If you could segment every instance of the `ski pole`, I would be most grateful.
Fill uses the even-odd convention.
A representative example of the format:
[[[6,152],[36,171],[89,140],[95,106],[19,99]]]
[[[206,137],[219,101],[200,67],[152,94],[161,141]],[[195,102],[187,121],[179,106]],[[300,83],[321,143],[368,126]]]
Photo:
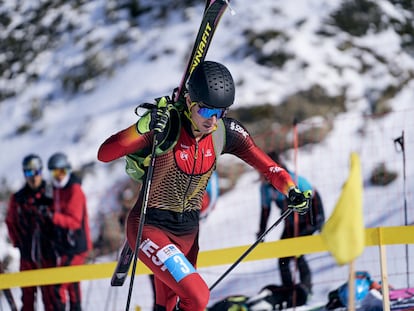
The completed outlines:
[[[295,182],[297,186],[298,184],[299,177],[298,170],[298,150],[299,146],[298,127],[298,119],[295,117],[293,121],[294,143],[294,170]],[[294,237],[297,237],[299,234],[299,216],[296,212],[294,215]],[[298,271],[298,259],[296,255],[294,258],[294,273],[292,279],[293,284],[296,284],[296,280]],[[292,296],[292,304],[295,308],[297,299],[296,295],[296,292],[294,289]],[[311,216],[311,221],[312,219],[312,214]]]
[[[140,221],[138,229],[135,247],[134,253],[133,264],[130,282],[126,306],[125,310],[127,311],[129,310],[132,293],[133,286],[135,275],[136,268],[138,260],[138,254],[139,248],[141,241],[144,224],[146,215],[146,211],[148,204],[149,194],[151,186],[154,167],[155,161],[156,149],[158,142],[157,135],[155,132],[153,142],[151,154],[151,160],[150,164],[148,168],[146,181],[144,187],[144,198],[143,203],[140,214]]]
[[[292,213],[292,209],[286,209],[282,214],[276,222],[263,233],[262,233],[256,241],[238,258],[234,264],[227,269],[223,275],[219,277],[219,279],[208,289],[211,291],[233,270],[252,250],[256,247],[271,230],[277,226],[287,217]]]
[[[5,297],[8,304],[9,304],[10,308],[11,311],[18,311],[17,306],[10,288],[6,288],[8,289],[3,289],[0,293],[3,293]],[[6,261],[0,261],[0,274],[4,273],[3,263]]]
[[[404,132],[403,130],[401,136],[395,139],[394,140],[394,145],[396,149],[398,152],[402,152],[403,166],[403,183],[404,205],[404,214],[405,226],[409,225],[408,224],[407,202],[407,198],[406,194],[407,190],[406,183],[406,158],[405,151],[404,136]],[[409,271],[409,260],[408,249],[408,245],[405,245],[406,260],[406,264],[407,288],[411,287],[410,286]]]

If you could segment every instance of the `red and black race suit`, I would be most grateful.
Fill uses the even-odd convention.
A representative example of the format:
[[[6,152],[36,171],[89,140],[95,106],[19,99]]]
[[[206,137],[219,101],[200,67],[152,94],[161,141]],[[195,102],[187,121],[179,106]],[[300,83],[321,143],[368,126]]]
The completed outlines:
[[[208,181],[216,165],[216,158],[213,137],[210,133],[198,140],[193,136],[187,119],[183,117],[183,126],[179,128],[180,134],[177,142],[172,149],[156,157],[153,176],[151,184],[147,209],[146,223],[165,229],[178,235],[187,234],[198,230],[199,216],[203,195]],[[270,183],[282,192],[286,194],[288,188],[294,185],[288,173],[274,162],[255,144],[247,130],[236,120],[229,118],[224,118],[225,134],[225,142],[222,153],[233,154],[255,168],[268,179]],[[135,125],[110,136],[101,146],[98,152],[98,160],[108,162],[131,153],[145,149],[150,150],[153,139],[153,131],[142,134],[137,133]],[[140,196],[129,217],[129,225],[137,229],[143,195],[142,191]]]

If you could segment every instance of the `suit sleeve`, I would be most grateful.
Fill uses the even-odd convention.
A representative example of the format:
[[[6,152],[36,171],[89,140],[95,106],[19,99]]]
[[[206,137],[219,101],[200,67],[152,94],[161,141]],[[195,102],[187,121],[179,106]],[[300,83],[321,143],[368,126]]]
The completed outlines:
[[[136,128],[135,124],[111,136],[107,139],[104,142],[100,147],[97,156],[99,161],[105,162],[109,162],[142,149],[147,148],[151,145],[153,138],[153,131],[148,132],[144,134],[139,134]]]
[[[288,172],[276,163],[263,151],[257,146],[248,132],[238,121],[230,118],[223,119],[226,130],[226,141],[223,153],[229,153],[238,157],[248,164],[256,169],[279,191],[285,195],[287,195],[288,189],[295,185]]]
[[[79,184],[73,184],[70,188],[64,191],[70,191],[69,199],[66,203],[66,207],[64,212],[58,212],[53,215],[53,222],[54,224],[63,228],[75,230],[81,228],[85,209],[86,209],[86,198]]]

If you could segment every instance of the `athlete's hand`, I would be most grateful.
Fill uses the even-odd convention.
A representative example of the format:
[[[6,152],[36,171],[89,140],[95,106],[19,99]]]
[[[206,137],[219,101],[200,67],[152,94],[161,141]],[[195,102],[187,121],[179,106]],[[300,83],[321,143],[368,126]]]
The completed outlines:
[[[311,206],[311,202],[312,192],[311,190],[303,191],[305,192],[300,191],[297,187],[291,187],[293,188],[289,189],[288,196],[288,208],[289,208],[301,215],[306,214]]]

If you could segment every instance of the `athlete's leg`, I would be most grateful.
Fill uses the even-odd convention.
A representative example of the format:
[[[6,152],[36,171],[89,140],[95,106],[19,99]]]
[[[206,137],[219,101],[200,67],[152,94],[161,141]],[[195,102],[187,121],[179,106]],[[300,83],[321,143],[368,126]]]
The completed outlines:
[[[197,237],[197,233],[180,236],[179,237],[152,226],[144,226],[142,238],[142,242],[140,248],[139,259],[151,269],[156,279],[156,299],[158,307],[164,307],[169,311],[173,309],[179,296],[180,302],[180,309],[187,311],[204,311],[208,303],[209,297],[209,291],[206,284],[199,274],[195,271],[194,264],[185,256],[189,256],[192,260],[196,258],[194,252],[198,251],[198,247],[194,247]],[[131,244],[130,234],[129,237],[130,246],[135,247],[133,240]]]
[[[303,254],[297,259],[299,274],[301,283],[305,286],[309,293],[313,292],[312,291],[311,272],[308,264]]]
[[[33,286],[29,287],[24,287],[21,289],[22,293],[22,306],[21,310],[24,311],[31,311],[36,310],[34,306],[37,289],[37,287]],[[20,271],[24,271],[36,269],[37,267],[35,263],[29,260],[21,259],[20,262]]]
[[[279,261],[279,266],[281,279],[283,287],[284,286],[289,286],[293,285],[292,274],[290,269],[290,263],[293,258],[294,257],[285,257],[283,258],[279,258],[278,263]]]

